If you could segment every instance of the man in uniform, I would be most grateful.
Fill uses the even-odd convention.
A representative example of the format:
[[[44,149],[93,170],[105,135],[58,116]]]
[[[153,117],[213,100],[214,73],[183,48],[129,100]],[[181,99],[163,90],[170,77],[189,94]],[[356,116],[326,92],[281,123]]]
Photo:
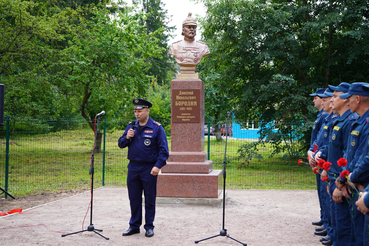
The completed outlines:
[[[311,141],[310,143],[311,147],[308,151],[307,153],[309,158],[309,163],[312,168],[316,166],[316,162],[312,156],[316,150],[317,149],[313,147],[315,146],[319,146],[315,144],[317,137],[326,116],[328,116],[328,115],[324,110],[322,103],[322,98],[317,94],[322,94],[326,91],[322,88],[317,88],[315,93],[309,95],[314,97],[313,101],[314,105],[319,111],[319,112],[315,121],[314,124],[311,136]],[[320,175],[316,173],[318,195],[320,207],[320,221],[312,222],[313,225],[322,226],[323,226],[322,229],[324,229],[326,225],[323,225],[324,220],[323,216],[324,217],[320,191],[319,186],[320,188]]]
[[[350,165],[347,169],[351,172],[348,180],[351,180],[350,184],[354,183],[356,189],[352,189],[352,197],[350,201],[350,205],[356,201],[355,206],[349,208],[351,209],[355,235],[355,245],[369,245],[369,220],[368,216],[363,217],[357,212],[360,211],[364,214],[367,214],[368,197],[365,195],[368,190],[369,178],[369,145],[368,130],[362,129],[360,134],[364,134],[362,135],[364,145],[362,155],[356,163],[354,167]],[[361,84],[361,89],[364,90],[364,94],[362,91],[362,96],[354,98],[356,99],[354,103],[360,110],[360,103],[362,111],[367,110],[361,118],[365,125],[369,124],[368,110],[369,108],[369,85],[365,83]],[[360,199],[359,196],[358,191],[362,191],[366,186],[364,194],[362,192]],[[367,201],[364,203],[365,199]]]
[[[166,135],[164,129],[161,124],[155,121],[149,116],[150,108],[153,104],[143,99],[137,98],[133,100],[134,108],[134,113],[137,120],[130,123],[125,130],[124,134],[118,139],[118,147],[123,148],[128,147],[128,157],[129,161],[128,168],[127,185],[131,211],[130,226],[128,230],[122,236],[128,236],[134,234],[139,233],[142,222],[142,192],[144,193],[145,201],[145,222],[144,229],[146,230],[145,237],[152,237],[153,235],[156,202],[157,180],[157,176],[161,168],[165,165],[169,155],[168,145]]]
[[[329,242],[325,241],[324,245],[330,245],[335,243],[338,245],[350,245],[351,239],[351,217],[344,212],[347,211],[348,203],[345,199],[342,199],[342,193],[337,191],[335,182],[337,177],[339,176],[342,170],[337,163],[338,159],[342,158],[347,148],[347,144],[350,134],[351,123],[356,119],[349,108],[347,99],[342,99],[338,96],[349,91],[350,84],[343,82],[337,86],[333,86],[329,85],[329,88],[333,91],[333,95],[331,99],[333,111],[339,115],[333,124],[328,146],[326,146],[315,155],[315,160],[325,159],[332,164],[328,173],[329,184],[330,206],[331,217],[333,230],[334,238],[330,238]],[[326,171],[322,171],[322,177],[327,175]]]
[[[356,113],[361,117],[353,123],[351,127],[351,134],[347,146],[347,150],[344,157],[345,157],[348,163],[346,169],[351,172],[358,169],[355,168],[362,154],[367,141],[367,137],[369,130],[368,118],[369,116],[369,92],[364,90],[361,86],[367,83],[356,82],[358,83],[352,83],[348,92],[340,95],[340,98],[349,100],[349,104],[351,112]],[[359,197],[359,193],[354,189],[351,190],[351,196],[348,192],[350,183],[345,183],[341,177],[338,177],[336,181],[337,188],[349,199],[349,206],[346,213],[350,215],[353,228],[352,233],[353,233],[351,245],[356,246],[363,246],[363,237],[364,215],[357,210],[355,203]],[[357,179],[355,183],[360,183],[365,180]],[[355,176],[358,172],[355,172]]]
[[[314,159],[314,155],[319,146],[326,146],[329,142],[329,137],[335,114],[333,113],[330,100],[334,92],[327,88],[323,94],[317,94],[322,99],[323,103],[322,103],[324,111],[329,115],[324,118],[324,122],[320,129],[319,133],[317,135],[317,139],[312,143],[310,148],[308,152],[310,164],[316,166],[316,163]],[[318,194],[321,207],[321,219],[323,223],[322,227],[317,227],[314,233],[315,235],[326,236],[320,239],[321,242],[325,241],[329,241],[331,237],[334,237],[333,233],[333,229],[330,222],[331,220],[330,216],[329,203],[329,197],[327,193],[327,184],[321,180],[320,174],[318,174],[318,178],[320,182],[318,182],[319,187]]]

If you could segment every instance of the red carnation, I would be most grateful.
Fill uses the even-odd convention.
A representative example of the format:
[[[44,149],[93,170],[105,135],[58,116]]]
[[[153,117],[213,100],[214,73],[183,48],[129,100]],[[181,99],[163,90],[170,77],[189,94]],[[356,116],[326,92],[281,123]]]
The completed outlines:
[[[320,168],[316,167],[313,169],[313,171],[315,174],[319,174],[319,169]]]
[[[323,166],[325,162],[323,159],[320,159],[317,164],[320,168],[323,168]]]
[[[328,181],[328,177],[323,177],[322,181]]]
[[[347,178],[347,176],[351,173],[347,170],[345,170],[341,172],[340,176],[343,178]]]
[[[299,165],[302,165],[302,161],[303,163],[302,159],[299,159],[298,162]]]
[[[327,171],[331,170],[330,169],[330,165],[331,165],[333,164],[329,162],[325,162],[323,165],[323,168]]]
[[[337,162],[338,166],[341,167],[346,167],[347,163],[347,160],[344,158],[340,158]]]

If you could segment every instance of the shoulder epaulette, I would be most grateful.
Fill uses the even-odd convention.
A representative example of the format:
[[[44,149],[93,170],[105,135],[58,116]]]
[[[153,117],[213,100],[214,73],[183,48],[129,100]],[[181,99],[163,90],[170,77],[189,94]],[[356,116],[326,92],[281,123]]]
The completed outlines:
[[[350,115],[349,114],[349,118],[350,122],[351,120],[355,120],[359,118],[359,116],[355,113]]]
[[[171,44],[175,44],[181,42],[183,40],[179,40],[174,42]]]
[[[199,43],[207,45],[206,44],[206,43],[201,41],[197,41]]]
[[[160,126],[162,125],[158,122],[154,121],[153,123],[159,126]]]
[[[369,123],[369,117],[367,117],[366,120],[367,123]]]

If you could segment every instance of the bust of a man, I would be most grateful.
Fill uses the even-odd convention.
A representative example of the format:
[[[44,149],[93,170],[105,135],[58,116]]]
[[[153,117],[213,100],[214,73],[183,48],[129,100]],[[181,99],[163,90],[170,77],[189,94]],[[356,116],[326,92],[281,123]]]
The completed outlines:
[[[192,16],[192,13],[189,13],[187,17],[182,24],[182,35],[184,36],[184,40],[181,40],[173,43],[170,48],[169,53],[175,57],[176,61],[180,66],[181,74],[188,74],[195,73],[196,67],[200,62],[203,56],[209,55],[210,52],[205,42],[195,41],[196,32],[197,24],[195,20]]]

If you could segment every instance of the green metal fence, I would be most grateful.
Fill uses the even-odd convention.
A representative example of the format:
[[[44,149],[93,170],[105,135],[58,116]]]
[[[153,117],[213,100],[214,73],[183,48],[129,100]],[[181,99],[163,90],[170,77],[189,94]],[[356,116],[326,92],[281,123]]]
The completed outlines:
[[[76,189],[87,189],[91,186],[89,173],[91,152],[94,144],[94,132],[84,120],[39,120],[7,118],[6,125],[0,132],[0,186],[13,195],[19,196]],[[240,158],[238,151],[240,146],[255,141],[245,136],[245,138],[227,138],[227,188],[297,189],[314,189],[315,177],[308,167],[297,165],[297,160],[284,160],[279,157],[269,158],[270,148],[266,145],[257,151],[263,159],[253,159],[249,162],[244,158]],[[95,169],[94,182],[95,188],[105,185],[110,186],[125,186],[127,171],[127,149],[120,149],[117,145],[117,140],[123,134],[123,129],[109,129],[104,119],[99,125],[99,129],[103,134],[101,150],[94,153],[94,165]],[[213,136],[205,136],[205,148],[214,164],[214,169],[222,169],[225,146],[225,137],[220,141]]]

